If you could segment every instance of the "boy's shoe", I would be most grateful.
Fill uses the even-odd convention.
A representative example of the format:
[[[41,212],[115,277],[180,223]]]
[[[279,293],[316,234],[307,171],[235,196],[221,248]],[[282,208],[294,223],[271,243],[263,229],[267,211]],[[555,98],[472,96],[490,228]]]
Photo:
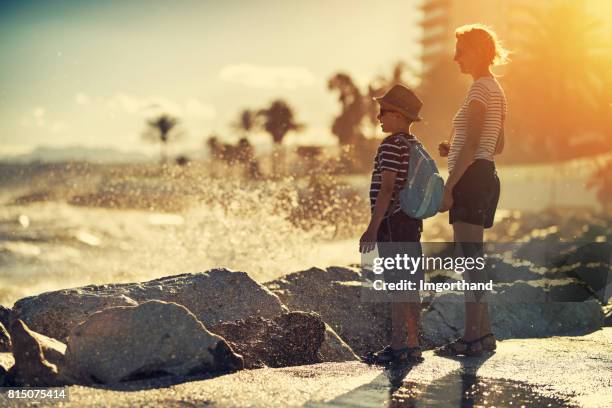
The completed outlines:
[[[364,360],[366,363],[379,365],[398,364],[417,363],[423,361],[420,347],[408,347],[396,350],[389,345],[376,352],[372,352],[367,354]]]

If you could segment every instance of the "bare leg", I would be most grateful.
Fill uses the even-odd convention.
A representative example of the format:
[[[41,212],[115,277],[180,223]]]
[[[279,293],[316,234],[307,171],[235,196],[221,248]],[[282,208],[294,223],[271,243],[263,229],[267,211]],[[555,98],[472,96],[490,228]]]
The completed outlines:
[[[392,323],[392,334],[391,345],[393,349],[401,349],[407,347],[417,347],[419,344],[418,333],[420,318],[420,304],[416,302],[400,302],[396,301],[391,303]]]
[[[485,302],[475,302],[471,299],[466,298],[465,307],[465,318],[464,339],[470,341],[480,337],[485,334],[490,333],[491,329],[488,311],[488,304]],[[453,223],[454,239],[456,243],[483,242],[484,230],[483,226],[459,222]]]

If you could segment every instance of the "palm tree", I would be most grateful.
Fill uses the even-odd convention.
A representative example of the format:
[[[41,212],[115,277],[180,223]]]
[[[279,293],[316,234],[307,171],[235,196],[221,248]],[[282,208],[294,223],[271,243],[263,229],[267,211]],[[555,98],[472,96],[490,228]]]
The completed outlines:
[[[517,45],[508,76],[508,89],[516,120],[523,122],[524,129],[536,136],[538,146],[543,146],[555,161],[594,153],[576,143],[583,134],[591,132],[611,134],[598,117],[604,112],[611,113],[609,102],[604,96],[612,74],[610,53],[611,45],[600,32],[601,21],[589,14],[583,1],[556,0],[547,7],[535,7],[530,12],[531,19],[521,30],[522,35]]]
[[[239,114],[239,116],[236,121],[231,123],[232,127],[242,133],[244,137],[249,137],[250,133],[257,129],[260,125],[260,118],[257,114],[257,112],[249,109],[243,109]]]
[[[160,160],[161,164],[166,163],[167,157],[167,144],[172,140],[178,139],[183,133],[178,132],[176,127],[179,123],[179,119],[168,114],[163,113],[154,118],[147,120],[147,128],[143,135],[144,139],[155,143],[160,142]]]
[[[294,131],[298,132],[303,130],[305,126],[302,124],[296,122],[292,108],[284,101],[279,99],[272,102],[269,107],[258,111],[257,114],[262,120],[264,130],[270,134],[274,143],[274,148],[276,152],[281,145],[283,140],[287,133]],[[276,159],[273,162],[273,172],[277,175]],[[283,160],[281,156],[281,163]]]
[[[365,112],[363,96],[349,75],[344,73],[338,73],[328,80],[328,90],[338,92],[338,100],[341,105],[341,112],[334,120],[331,131],[338,139],[339,144],[343,146],[354,145],[359,139],[364,138],[361,129],[361,125]]]
[[[522,37],[519,41],[508,76],[509,98],[515,111],[513,122],[519,122],[527,140],[530,137],[538,157],[551,159],[558,164],[562,160],[609,151],[611,131],[598,116],[603,113],[612,114],[606,95],[606,86],[612,78],[610,52],[610,43],[600,34],[601,22],[589,13],[583,1],[556,0],[546,7],[535,7],[530,10],[530,21],[521,28]],[[550,205],[555,207],[557,178],[561,169],[555,169],[551,178]],[[582,143],[589,133],[601,134],[603,143]]]

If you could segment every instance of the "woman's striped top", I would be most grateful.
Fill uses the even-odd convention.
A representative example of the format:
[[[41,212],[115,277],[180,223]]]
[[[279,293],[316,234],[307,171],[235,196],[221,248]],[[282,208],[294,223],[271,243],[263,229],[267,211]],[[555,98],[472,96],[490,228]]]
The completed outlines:
[[[505,119],[507,108],[505,94],[499,83],[492,77],[482,77],[475,80],[470,88],[467,96],[462,105],[453,119],[453,133],[450,150],[448,157],[448,166],[449,172],[452,171],[459,156],[459,154],[465,143],[467,132],[467,113],[469,104],[473,101],[477,101],[483,104],[486,108],[482,132],[477,150],[473,159],[484,159],[492,161],[496,148],[499,136],[502,130]]]

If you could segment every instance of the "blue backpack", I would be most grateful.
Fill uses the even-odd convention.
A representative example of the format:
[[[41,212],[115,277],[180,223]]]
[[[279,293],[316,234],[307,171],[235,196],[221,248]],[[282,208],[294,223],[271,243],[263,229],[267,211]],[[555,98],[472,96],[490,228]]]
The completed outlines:
[[[421,143],[414,139],[409,138],[402,135],[403,139],[410,147],[409,169],[406,183],[399,194],[400,204],[401,209],[410,217],[418,219],[425,219],[433,216],[437,213],[442,201],[444,190],[444,180],[440,175],[437,167],[434,161],[424,148]]]

